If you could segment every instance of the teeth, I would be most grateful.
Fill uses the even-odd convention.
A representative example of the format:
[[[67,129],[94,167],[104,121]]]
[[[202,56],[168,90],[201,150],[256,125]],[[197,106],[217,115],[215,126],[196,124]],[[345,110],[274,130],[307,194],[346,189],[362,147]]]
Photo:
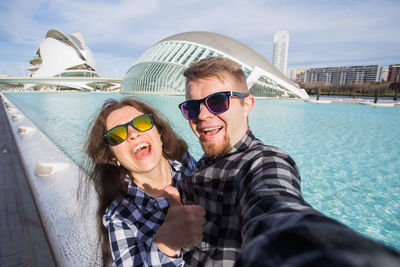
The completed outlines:
[[[134,148],[132,152],[133,154],[137,152],[137,151],[141,149],[149,146],[149,144],[147,143],[142,143],[140,144],[135,147]]]
[[[221,126],[217,127],[209,128],[207,128],[202,131],[207,132],[220,129],[223,127]]]

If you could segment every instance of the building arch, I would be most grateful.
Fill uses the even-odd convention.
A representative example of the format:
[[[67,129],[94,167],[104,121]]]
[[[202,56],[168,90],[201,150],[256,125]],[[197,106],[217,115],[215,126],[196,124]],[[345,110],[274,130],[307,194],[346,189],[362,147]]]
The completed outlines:
[[[170,36],[158,42],[144,52],[131,68],[127,72],[124,78],[121,92],[126,93],[135,93],[156,94],[185,95],[185,79],[183,75],[184,70],[194,63],[202,59],[214,56],[228,58],[240,64],[246,76],[250,92],[254,95],[304,98],[308,98],[307,93],[277,69],[267,60],[251,48],[229,37],[220,34],[208,32],[186,32]]]

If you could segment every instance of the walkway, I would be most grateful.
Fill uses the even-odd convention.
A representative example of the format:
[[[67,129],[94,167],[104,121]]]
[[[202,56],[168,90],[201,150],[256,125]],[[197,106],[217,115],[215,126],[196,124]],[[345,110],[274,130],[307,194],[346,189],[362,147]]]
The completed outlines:
[[[0,267],[17,266],[55,266],[54,260],[44,233],[29,186],[26,179],[12,132],[9,126],[7,116],[2,103],[0,103]]]

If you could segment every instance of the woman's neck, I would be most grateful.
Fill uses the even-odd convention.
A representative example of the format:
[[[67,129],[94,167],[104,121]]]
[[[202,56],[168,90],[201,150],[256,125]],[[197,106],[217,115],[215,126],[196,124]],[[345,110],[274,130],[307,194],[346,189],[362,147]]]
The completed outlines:
[[[171,172],[170,165],[167,159],[163,158],[160,163],[159,167],[156,168],[149,172],[143,173],[137,173],[133,174],[133,180],[135,184],[148,194],[154,198],[163,197],[167,196],[164,190],[165,186],[172,185],[173,181]]]

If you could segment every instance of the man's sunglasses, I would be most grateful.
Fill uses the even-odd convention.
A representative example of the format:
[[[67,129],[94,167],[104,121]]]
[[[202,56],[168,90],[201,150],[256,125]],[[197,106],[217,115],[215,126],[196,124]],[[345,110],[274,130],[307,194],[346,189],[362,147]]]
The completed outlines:
[[[154,125],[153,118],[151,114],[144,114],[134,118],[130,121],[125,124],[114,127],[108,131],[104,134],[103,141],[107,144],[113,146],[120,144],[125,141],[128,137],[128,132],[129,134],[128,127],[130,126],[134,128],[136,130],[142,132],[148,131],[148,130],[152,129],[153,125]]]
[[[188,120],[192,120],[197,118],[200,113],[201,104],[204,103],[207,108],[211,113],[216,114],[220,114],[225,112],[229,109],[230,103],[230,96],[233,96],[241,98],[245,98],[247,95],[243,93],[230,91],[220,92],[208,96],[202,99],[196,100],[188,100],[178,105],[184,117]]]

